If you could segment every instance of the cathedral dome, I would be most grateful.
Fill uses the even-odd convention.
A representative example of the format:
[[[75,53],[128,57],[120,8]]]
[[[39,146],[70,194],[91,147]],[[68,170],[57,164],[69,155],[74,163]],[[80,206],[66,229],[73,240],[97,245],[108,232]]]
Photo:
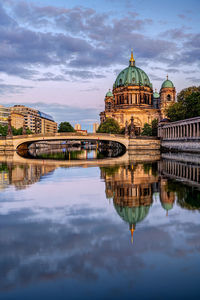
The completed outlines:
[[[126,68],[120,72],[114,84],[114,88],[124,86],[130,86],[128,85],[135,86],[147,86],[151,88],[152,88],[152,85],[146,73],[141,69],[135,66],[135,61],[133,57],[133,53],[131,53],[131,57],[129,67]]]
[[[110,90],[106,93],[106,97],[113,97],[113,95],[111,91]]]
[[[174,88],[174,85],[171,80],[168,79],[168,75],[167,77],[167,80],[164,81],[161,87],[162,88]]]

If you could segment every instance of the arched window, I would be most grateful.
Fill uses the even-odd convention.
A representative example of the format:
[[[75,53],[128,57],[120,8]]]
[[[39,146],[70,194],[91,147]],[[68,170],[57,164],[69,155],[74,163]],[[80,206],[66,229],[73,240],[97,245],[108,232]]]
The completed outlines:
[[[169,93],[167,96],[167,101],[171,101],[171,95]]]

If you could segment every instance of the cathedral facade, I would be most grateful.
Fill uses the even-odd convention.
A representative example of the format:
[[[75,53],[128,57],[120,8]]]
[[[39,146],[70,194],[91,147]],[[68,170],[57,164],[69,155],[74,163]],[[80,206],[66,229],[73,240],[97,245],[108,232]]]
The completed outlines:
[[[133,57],[133,52],[131,52],[131,57],[129,61],[129,66],[120,72],[115,81],[112,92],[109,90],[105,97],[105,110],[100,113],[100,120],[102,124],[106,119],[111,118],[115,119],[119,124],[121,128],[125,127],[126,121],[130,124],[132,116],[134,119],[134,124],[137,134],[139,134],[145,123],[151,124],[153,119],[158,119],[159,121],[165,117],[165,110],[170,104],[175,102],[176,95],[176,91],[172,81],[167,78],[162,85],[159,94],[157,91],[153,92],[153,87],[146,73],[135,65],[135,61]]]

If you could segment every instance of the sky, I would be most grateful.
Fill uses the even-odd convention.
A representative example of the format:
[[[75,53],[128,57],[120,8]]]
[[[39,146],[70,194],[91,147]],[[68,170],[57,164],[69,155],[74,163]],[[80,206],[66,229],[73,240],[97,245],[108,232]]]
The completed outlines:
[[[73,124],[80,123],[83,129],[91,129],[92,124],[99,121],[99,113],[104,110],[104,98],[107,91],[112,88],[114,82],[119,72],[128,66],[131,49],[133,49],[136,65],[144,70],[149,77],[154,89],[160,90],[161,85],[168,75],[175,85],[177,92],[189,86],[200,84],[200,22],[199,14],[200,8],[200,0],[170,0],[166,1],[148,0],[68,0],[31,0],[0,0],[0,104],[8,106],[16,104],[22,104],[39,109],[52,115],[57,122],[68,121]]]

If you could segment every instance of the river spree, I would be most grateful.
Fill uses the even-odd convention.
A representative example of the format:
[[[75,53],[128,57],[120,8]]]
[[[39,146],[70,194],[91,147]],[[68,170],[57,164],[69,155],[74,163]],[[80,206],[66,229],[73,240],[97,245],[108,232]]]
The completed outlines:
[[[128,298],[139,299],[199,299],[200,295],[199,281],[200,265],[200,166],[194,156],[189,157],[164,154],[160,160],[142,162],[134,160],[107,164],[88,166],[60,166],[44,160],[37,164],[37,161],[31,160],[20,163],[2,157],[0,165],[0,299],[124,299]]]

